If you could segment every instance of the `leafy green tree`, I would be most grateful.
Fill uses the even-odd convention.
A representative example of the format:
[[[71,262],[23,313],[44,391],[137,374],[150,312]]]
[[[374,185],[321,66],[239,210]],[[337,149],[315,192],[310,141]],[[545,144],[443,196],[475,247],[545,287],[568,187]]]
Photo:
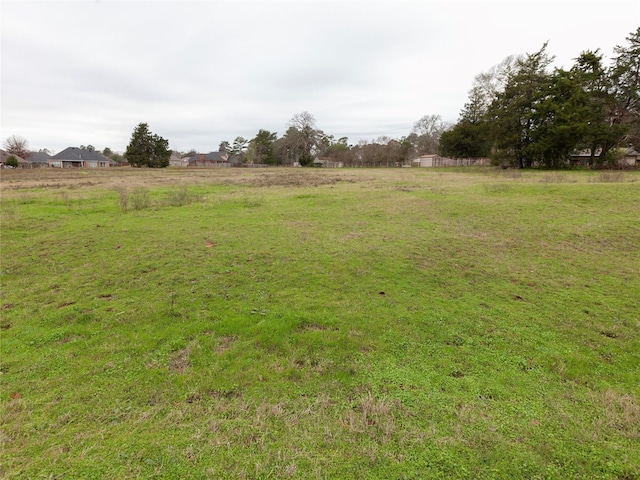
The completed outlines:
[[[231,148],[231,146],[229,142],[225,140],[225,141],[220,142],[218,150],[220,152],[230,152]]]
[[[147,123],[140,123],[134,130],[125,155],[128,162],[135,167],[144,167],[163,168],[168,166],[171,153],[168,140],[150,132]]]
[[[349,150],[348,139],[347,137],[341,137],[336,140],[333,135],[323,135],[321,143],[323,146],[322,156],[336,158],[345,152]]]
[[[442,132],[439,141],[440,154],[450,157],[459,158],[478,158],[490,156],[492,144],[491,137],[491,122],[488,114],[489,108],[504,90],[507,80],[521,57],[509,56],[502,61],[485,72],[476,75],[471,89],[469,93],[469,99],[462,109],[458,123],[451,128]]]
[[[10,155],[5,161],[5,165],[13,168],[17,168],[19,164],[19,163],[17,159],[14,155]]]
[[[616,56],[611,67],[606,68],[598,51],[585,51],[577,58],[574,66],[568,71],[561,69],[547,70],[553,59],[546,51],[546,44],[536,53],[518,57],[510,57],[497,67],[476,77],[459,121],[452,129],[443,133],[440,139],[441,153],[448,156],[463,157],[486,156],[490,151],[495,163],[517,167],[530,167],[534,165],[556,168],[570,165],[569,158],[576,150],[590,150],[590,165],[596,167],[613,160],[620,147],[633,145],[640,149],[640,27],[627,38],[628,45],[615,47]]]
[[[634,36],[628,37],[630,47],[616,47],[615,51],[618,55],[610,69],[602,67],[602,56],[597,52],[583,52],[578,58],[575,65],[570,71],[556,70],[535,97],[530,116],[532,122],[531,143],[525,150],[525,155],[547,167],[556,168],[566,165],[571,151],[587,147],[591,153],[590,165],[597,167],[610,160],[616,162],[617,147],[627,145],[633,136],[634,125],[638,125],[640,102],[640,28]]]
[[[244,157],[247,150],[248,144],[248,140],[241,136],[237,136],[234,140],[233,144],[229,152],[233,157],[241,161],[244,161]]]
[[[461,119],[453,128],[442,133],[439,140],[440,148],[440,153],[444,156],[456,158],[480,158],[489,156],[491,149],[491,143],[489,139],[489,126],[488,122],[481,120],[475,123],[465,119]]]
[[[607,120],[612,100],[611,91],[611,79],[602,62],[602,55],[597,51],[584,51],[576,60],[575,64],[570,70],[574,83],[583,91],[587,101],[588,117],[585,121],[584,130],[582,137],[575,147],[577,149],[590,151],[589,166],[594,166],[601,161],[602,156],[596,153],[602,153],[602,145],[617,142],[614,138],[619,135]]]
[[[105,147],[102,153],[104,156],[109,157],[113,154],[113,152],[109,147]]]
[[[266,130],[260,129],[256,136],[249,142],[249,147],[250,155],[248,155],[254,163],[265,164],[273,164],[277,163],[277,159],[274,154],[273,145],[277,138],[277,133],[273,133]]]
[[[624,46],[616,46],[614,50],[616,56],[611,70],[612,92],[614,100],[610,118],[613,125],[620,125],[625,143],[632,143],[640,151],[640,26],[626,38],[628,45]]]
[[[535,120],[533,113],[540,94],[548,83],[549,74],[547,68],[553,60],[546,52],[547,43],[537,52],[518,59],[512,71],[508,74],[504,90],[498,94],[488,109],[487,113],[490,119],[493,148],[493,155],[496,162],[517,167],[531,167],[535,160],[530,156],[533,139],[532,134],[536,127]]]
[[[289,165],[296,163],[296,162],[302,164],[301,158],[303,158],[305,154],[305,140],[301,132],[293,126],[290,126],[282,137],[273,143],[274,151],[278,158],[278,163]]]
[[[536,97],[532,110],[529,116],[531,122],[530,143],[523,148],[523,152],[526,158],[548,168],[558,168],[568,166],[570,154],[582,140],[585,136],[590,119],[589,97],[576,80],[572,72],[559,69],[549,76],[546,83]]]
[[[114,152],[110,155],[107,157],[119,164],[124,162],[124,158],[123,155]]]
[[[348,143],[348,137],[341,137],[335,141],[334,136],[330,135],[325,137],[325,145],[323,153],[322,151],[322,156],[331,158],[334,162],[340,162],[344,165],[351,166],[354,164],[354,153],[352,148]]]

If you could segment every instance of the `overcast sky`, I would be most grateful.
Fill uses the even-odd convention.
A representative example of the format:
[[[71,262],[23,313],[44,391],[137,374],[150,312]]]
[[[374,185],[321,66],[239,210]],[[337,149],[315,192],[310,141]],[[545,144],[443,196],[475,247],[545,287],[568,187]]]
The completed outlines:
[[[615,45],[626,45],[626,37],[640,25],[640,1],[595,1],[413,1],[270,1],[44,1],[5,1],[0,2],[1,28],[1,141],[14,134],[26,138],[33,150],[45,148],[58,152],[69,146],[89,145],[124,152],[137,123],[148,123],[151,131],[165,137],[176,150],[216,151],[220,142],[238,137],[253,138],[260,128],[283,135],[292,116],[306,110],[315,116],[317,128],[338,138],[346,136],[352,144],[384,135],[396,138],[409,134],[415,121],[427,114],[440,114],[445,121],[456,122],[475,76],[514,54],[533,53],[549,40],[548,52],[556,56],[556,66],[570,67],[581,51],[600,49],[609,64]]]

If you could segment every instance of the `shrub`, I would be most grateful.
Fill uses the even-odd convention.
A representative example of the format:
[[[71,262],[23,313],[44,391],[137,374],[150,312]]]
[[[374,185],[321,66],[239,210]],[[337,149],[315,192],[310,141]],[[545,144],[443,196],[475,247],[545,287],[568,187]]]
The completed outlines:
[[[128,211],[129,202],[128,191],[126,187],[116,187],[116,189],[115,189],[119,196],[119,204],[121,209],[124,214]]]
[[[142,210],[147,208],[152,204],[150,199],[148,190],[142,187],[138,187],[132,192],[131,199],[134,210]]]
[[[625,176],[623,172],[619,171],[613,171],[609,172],[601,172],[595,180],[596,182],[605,183],[623,183],[625,180]]]

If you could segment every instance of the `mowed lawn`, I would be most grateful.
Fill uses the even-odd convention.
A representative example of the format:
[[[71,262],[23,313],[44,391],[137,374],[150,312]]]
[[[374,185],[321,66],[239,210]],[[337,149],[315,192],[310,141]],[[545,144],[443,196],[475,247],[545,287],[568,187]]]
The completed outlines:
[[[101,171],[2,171],[0,350],[2,478],[181,478],[185,479],[368,478],[640,479],[640,172],[558,172],[479,169],[186,169],[140,170],[124,168]]]

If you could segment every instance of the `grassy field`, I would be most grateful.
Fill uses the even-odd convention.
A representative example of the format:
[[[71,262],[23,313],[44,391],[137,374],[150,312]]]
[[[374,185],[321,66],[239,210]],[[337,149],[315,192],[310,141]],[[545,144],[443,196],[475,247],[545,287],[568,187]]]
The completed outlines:
[[[123,168],[100,171],[3,171],[1,205],[1,478],[230,478],[362,478],[640,479],[640,172],[524,172],[487,169],[388,169],[140,170]]]

